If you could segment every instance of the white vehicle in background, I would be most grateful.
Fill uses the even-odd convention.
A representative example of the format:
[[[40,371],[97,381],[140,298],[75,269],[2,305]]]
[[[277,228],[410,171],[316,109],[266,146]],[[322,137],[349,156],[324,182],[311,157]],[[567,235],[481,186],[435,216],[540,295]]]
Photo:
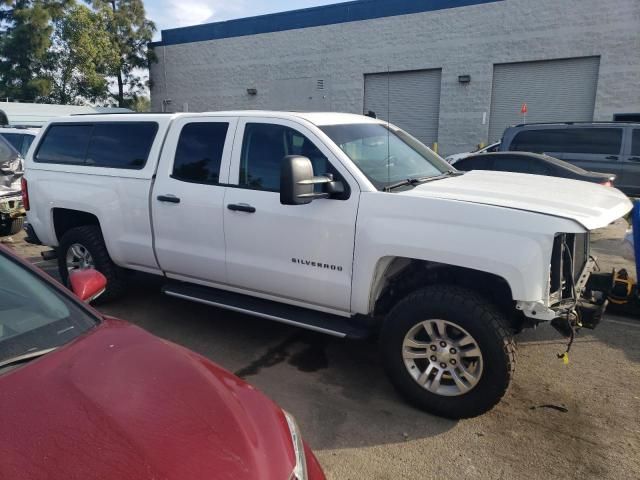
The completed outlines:
[[[24,158],[35,138],[39,132],[38,128],[14,126],[2,126],[0,129],[0,133],[21,155]]]
[[[165,294],[343,337],[378,335],[383,363],[395,387],[412,403],[433,413],[454,418],[476,416],[492,408],[506,392],[515,364],[514,335],[524,328],[550,322],[569,336],[578,325],[594,328],[604,312],[611,274],[598,283],[589,249],[589,232],[613,222],[631,210],[631,202],[618,190],[584,182],[503,172],[459,172],[403,130],[372,118],[352,114],[237,111],[208,113],[105,115],[59,118],[49,123],[27,156],[23,195],[28,212],[28,240],[55,248],[63,282],[73,269],[96,268],[109,279],[104,300],[125,294],[129,269],[166,277]]]
[[[473,152],[466,152],[450,155],[445,158],[445,159],[449,164],[454,165],[458,161],[462,159],[466,158],[472,155],[483,153],[498,152],[500,145],[500,141],[489,145],[483,148]]]

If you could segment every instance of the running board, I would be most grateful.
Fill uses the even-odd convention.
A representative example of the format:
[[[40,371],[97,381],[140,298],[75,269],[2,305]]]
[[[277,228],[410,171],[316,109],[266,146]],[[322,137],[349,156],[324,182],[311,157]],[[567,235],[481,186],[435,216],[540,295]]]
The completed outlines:
[[[342,338],[362,339],[370,336],[371,330],[368,326],[359,323],[353,318],[349,318],[316,311],[241,294],[202,286],[184,283],[170,283],[161,290],[167,295],[254,316]]]

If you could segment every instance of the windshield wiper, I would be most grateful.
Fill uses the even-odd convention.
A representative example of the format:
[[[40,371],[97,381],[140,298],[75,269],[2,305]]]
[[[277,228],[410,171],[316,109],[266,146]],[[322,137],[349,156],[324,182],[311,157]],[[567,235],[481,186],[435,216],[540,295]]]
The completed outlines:
[[[412,186],[420,183],[420,180],[416,178],[409,178],[389,185],[384,187],[383,191],[388,192],[389,192],[399,187],[410,185]]]
[[[448,171],[436,176],[412,178],[408,178],[404,180],[394,183],[384,187],[383,191],[388,192],[392,191],[394,189],[404,186],[414,186],[419,184],[437,180],[445,178],[452,176],[458,176],[463,174],[465,172]]]
[[[17,356],[8,359],[0,362],[0,369],[5,368],[3,367],[11,366],[29,361],[38,358],[51,352],[57,349],[58,347],[49,348],[33,351]]]

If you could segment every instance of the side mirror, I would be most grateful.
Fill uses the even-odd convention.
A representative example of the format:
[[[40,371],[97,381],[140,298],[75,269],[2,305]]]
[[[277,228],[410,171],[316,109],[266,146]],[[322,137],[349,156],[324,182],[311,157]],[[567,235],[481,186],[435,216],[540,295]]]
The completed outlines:
[[[280,194],[280,200],[282,205],[302,205],[311,203],[314,199],[323,198],[327,198],[334,194],[339,194],[344,192],[344,187],[342,183],[334,180],[331,175],[318,177],[314,176],[313,167],[309,158],[297,155],[291,155],[283,158],[281,169]],[[326,193],[314,193],[314,187],[317,183],[326,185]]]
[[[106,277],[101,273],[93,269],[86,269],[84,270],[79,270],[71,271],[69,275],[69,281],[71,289],[78,298],[87,303],[91,302],[100,296],[105,291],[107,283]]]

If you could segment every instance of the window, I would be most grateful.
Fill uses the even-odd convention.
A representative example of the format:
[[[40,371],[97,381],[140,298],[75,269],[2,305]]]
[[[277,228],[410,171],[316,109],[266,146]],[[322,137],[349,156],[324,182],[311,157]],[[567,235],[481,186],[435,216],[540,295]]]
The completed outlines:
[[[90,166],[129,169],[142,169],[145,165],[158,128],[157,124],[153,122],[116,122],[112,123],[101,123],[95,124],[86,157],[86,164]]]
[[[35,136],[31,135],[23,135],[23,140],[21,153],[25,158],[32,144],[35,138]]]
[[[385,125],[376,123],[332,125],[320,127],[353,162],[378,189],[383,189],[392,184],[411,178],[434,177],[450,170],[450,166],[442,159],[425,146],[402,130],[389,128]]]
[[[3,133],[2,136],[24,157],[25,157],[31,144],[36,136],[26,134],[14,133]]]
[[[494,159],[494,170],[499,171],[521,173],[528,173],[526,174],[534,173],[531,160],[527,158],[515,156],[499,156]]]
[[[38,349],[56,347],[71,341],[96,325],[96,319],[90,315],[51,285],[26,268],[0,252],[0,362]],[[0,373],[4,373],[5,369],[0,369]]]
[[[219,180],[220,167],[229,123],[223,123],[203,122],[201,123],[189,123],[182,128],[179,139],[175,157],[172,178],[188,182],[207,184],[217,184]]]
[[[158,129],[157,122],[102,122],[93,124],[55,124],[48,128],[35,156],[35,161],[41,163],[54,163],[125,169],[142,169],[145,165]]]
[[[3,138],[0,138],[0,163],[4,163],[6,162],[11,163],[18,158],[18,152],[13,147],[9,141]]]
[[[50,127],[41,143],[36,156],[35,161],[41,163],[52,163],[78,165],[84,165],[87,148],[89,144],[92,129],[92,125],[57,124]]]
[[[241,158],[240,175],[239,185],[247,188],[277,192],[280,188],[280,174],[282,159],[289,155],[302,155],[307,157],[311,160],[315,175],[321,175],[332,172],[332,168],[327,159],[311,141],[299,132],[289,127],[273,124],[248,123],[245,128]]]
[[[481,170],[492,170],[493,164],[491,157],[479,156],[473,156],[460,160],[452,165],[458,170],[464,171]]]
[[[570,128],[554,129],[524,130],[515,136],[510,149],[517,151],[527,151],[537,153],[549,152],[618,155],[620,151],[622,136],[622,128]]]
[[[640,156],[640,128],[637,128],[633,130],[632,142],[631,155],[638,156]]]

